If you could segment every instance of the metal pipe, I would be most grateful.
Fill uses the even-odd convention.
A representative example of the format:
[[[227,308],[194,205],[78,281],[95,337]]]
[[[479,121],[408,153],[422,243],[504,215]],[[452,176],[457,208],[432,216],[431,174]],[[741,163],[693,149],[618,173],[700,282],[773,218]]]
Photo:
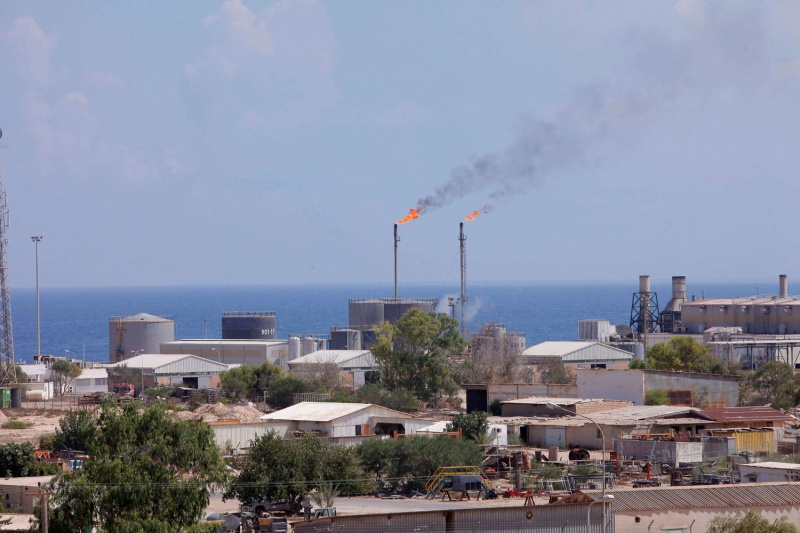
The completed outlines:
[[[36,302],[37,324],[37,355],[41,355],[40,323],[40,304],[39,281],[38,247],[39,243],[43,237],[41,236],[32,236],[31,238],[35,245],[35,265],[36,287]]]

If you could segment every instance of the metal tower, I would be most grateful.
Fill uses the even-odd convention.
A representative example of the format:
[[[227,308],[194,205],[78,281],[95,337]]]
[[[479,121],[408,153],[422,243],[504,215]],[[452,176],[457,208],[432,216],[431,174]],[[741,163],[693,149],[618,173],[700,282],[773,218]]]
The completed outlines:
[[[466,237],[463,231],[463,222],[460,222],[460,229],[459,237],[460,247],[460,262],[461,280],[460,303],[461,333],[465,338],[465,303],[467,299],[466,294]]]
[[[12,323],[10,293],[8,286],[7,243],[7,230],[9,223],[9,214],[6,193],[2,185],[2,180],[0,175],[0,386],[5,386],[16,382],[16,372],[14,356]]]
[[[661,325],[657,293],[650,291],[650,280],[649,276],[640,276],[640,291],[633,293],[631,309],[630,327],[636,330],[640,335],[644,335],[658,331]]]

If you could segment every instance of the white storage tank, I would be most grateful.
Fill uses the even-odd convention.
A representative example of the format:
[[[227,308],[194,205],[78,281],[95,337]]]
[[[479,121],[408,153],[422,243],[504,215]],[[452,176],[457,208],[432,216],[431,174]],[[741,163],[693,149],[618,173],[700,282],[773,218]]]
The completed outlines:
[[[109,321],[109,337],[110,359],[117,362],[143,353],[160,354],[160,344],[174,341],[175,323],[170,317],[157,316],[145,313],[140,313],[135,315],[124,317],[112,317]]]

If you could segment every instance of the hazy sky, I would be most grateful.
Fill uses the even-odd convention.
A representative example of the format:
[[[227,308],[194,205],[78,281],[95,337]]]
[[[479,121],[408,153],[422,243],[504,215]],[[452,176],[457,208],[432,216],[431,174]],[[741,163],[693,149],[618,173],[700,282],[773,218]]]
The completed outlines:
[[[490,211],[466,226],[470,281],[631,281],[646,273],[663,282],[675,273],[697,280],[799,279],[798,215],[800,144],[800,8],[798,2],[607,1],[335,1],[0,2],[0,164],[11,213],[8,254],[12,287],[34,284],[34,235],[40,235],[41,286],[393,282],[392,224],[422,202],[423,216],[400,227],[400,282],[458,281],[458,223],[474,209]]]

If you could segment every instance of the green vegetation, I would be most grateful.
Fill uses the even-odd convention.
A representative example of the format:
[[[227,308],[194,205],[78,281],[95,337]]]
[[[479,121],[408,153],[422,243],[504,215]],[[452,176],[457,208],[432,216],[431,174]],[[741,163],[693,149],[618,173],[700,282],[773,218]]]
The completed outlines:
[[[712,354],[709,348],[699,343],[692,338],[680,336],[672,338],[668,343],[657,343],[647,350],[645,365],[647,369],[722,374],[730,374],[732,370],[728,368]]]
[[[56,428],[56,432],[50,449],[57,450],[70,450],[85,451],[89,440],[94,433],[97,422],[92,411],[80,410],[71,410],[59,420],[59,427]]]
[[[397,410],[408,412],[418,410],[420,406],[420,402],[414,397],[413,393],[405,389],[397,389],[390,391],[377,384],[372,383],[368,383],[355,392],[343,389],[337,389],[333,391],[331,401],[335,402],[354,403],[365,403],[378,405]]]
[[[391,478],[410,479],[415,478],[423,481],[432,475],[441,466],[480,466],[483,459],[483,454],[479,446],[469,440],[460,440],[445,436],[428,437],[420,436],[411,436],[402,439],[372,440],[365,441],[356,449],[362,468],[378,475],[385,475]]]
[[[669,399],[667,391],[663,389],[655,388],[657,389],[651,389],[646,391],[645,396],[645,405],[652,406],[665,405],[669,405]]]
[[[20,477],[46,475],[50,475],[54,474],[59,470],[58,465],[51,463],[45,463],[39,462],[34,459],[34,446],[29,443],[19,444],[15,443],[0,445],[0,475],[6,477]]]
[[[359,466],[355,449],[336,445],[325,439],[313,434],[308,434],[288,440],[282,440],[274,431],[270,432],[251,441],[248,455],[241,472],[231,483],[225,495],[226,498],[238,498],[245,506],[259,499],[275,500],[285,498],[296,504],[314,489],[324,490],[327,484],[337,483],[337,493],[344,495],[364,494],[372,489],[372,483]]]
[[[15,368],[16,382],[19,383],[26,383],[28,379],[28,378],[27,374],[23,371],[22,367],[16,364]]]
[[[750,510],[744,515],[739,515],[735,517],[722,516],[718,516],[713,519],[707,533],[797,533],[797,527],[788,521],[788,517],[781,517],[773,522],[760,516],[756,511]]]
[[[137,392],[137,396],[141,392],[140,388],[143,381],[142,370],[139,368],[129,367],[126,365],[122,365],[117,367],[112,367],[107,369],[108,375],[108,379],[109,391],[113,391],[113,384],[118,383],[129,383],[134,385]]]
[[[566,367],[560,358],[548,358],[548,360],[542,362],[537,365],[539,372],[539,378],[541,383],[550,384],[573,384],[576,380],[576,375],[574,371]]]
[[[800,402],[800,375],[796,375],[791,365],[781,362],[768,362],[756,371],[748,373],[740,384],[740,405],[746,406],[751,405],[763,405],[770,404],[777,409],[782,408],[786,409],[794,407]]]
[[[107,402],[101,408],[95,429],[87,438],[86,451],[93,458],[80,470],[60,473],[50,484],[52,490],[50,524],[51,531],[77,531],[94,527],[101,533],[120,532],[131,533],[208,531],[205,525],[197,525],[209,502],[212,486],[226,482],[226,471],[209,426],[197,421],[183,421],[175,419],[161,405],[152,405],[140,411],[138,404],[128,403],[118,407],[114,402]]]
[[[273,407],[279,409],[287,407],[292,404],[293,394],[308,392],[329,392],[325,390],[319,390],[293,373],[285,373],[278,367],[268,362],[256,366],[245,365],[220,373],[221,387],[224,393],[233,400],[263,400],[266,392],[266,401]]]
[[[483,441],[488,434],[489,428],[487,419],[489,415],[484,412],[476,412],[469,414],[458,413],[454,416],[452,422],[447,424],[446,431],[451,432],[460,429],[464,438],[476,441]]]
[[[434,404],[443,397],[452,395],[458,390],[454,378],[454,367],[451,357],[464,351],[466,344],[459,331],[458,321],[443,313],[425,312],[418,309],[412,309],[403,315],[396,325],[385,324],[379,329],[377,343],[372,350],[381,374],[381,384],[389,391],[400,389],[409,390],[417,399],[430,404]]]
[[[20,420],[10,420],[2,424],[2,428],[7,429],[26,429],[30,428],[33,424]]]
[[[50,369],[53,382],[56,394],[63,395],[68,391],[74,381],[82,372],[79,366],[63,359],[61,359],[53,363]]]

